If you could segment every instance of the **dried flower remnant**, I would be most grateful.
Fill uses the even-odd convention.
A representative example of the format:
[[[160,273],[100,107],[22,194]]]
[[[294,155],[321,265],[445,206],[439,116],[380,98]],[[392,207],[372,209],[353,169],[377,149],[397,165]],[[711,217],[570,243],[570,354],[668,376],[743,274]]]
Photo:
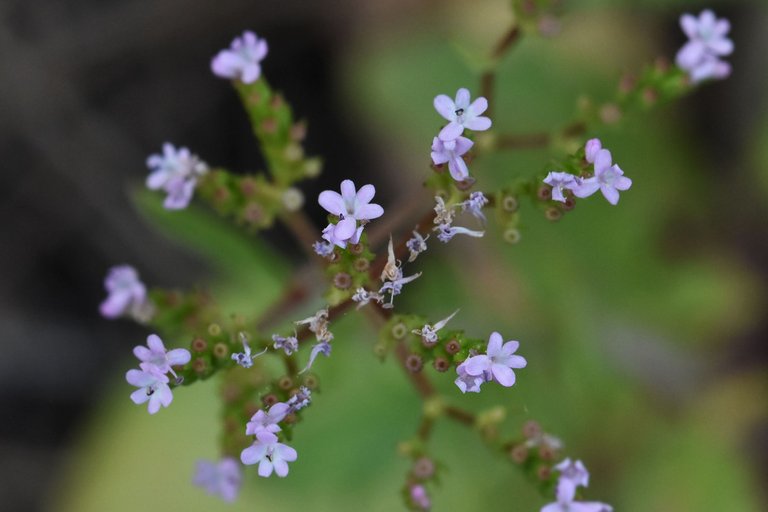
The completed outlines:
[[[447,317],[439,321],[433,325],[426,324],[420,329],[416,329],[411,332],[421,337],[424,344],[428,346],[431,346],[437,343],[438,339],[437,332],[441,329],[460,311],[458,309]]]
[[[244,348],[244,352],[240,353],[234,353],[231,355],[231,359],[244,368],[251,368],[253,365],[253,359],[265,353],[268,349],[267,347],[262,351],[254,355],[251,354],[251,349],[249,345],[247,336],[242,331],[239,335],[240,340]]]
[[[409,239],[406,243],[406,247],[409,251],[409,255],[408,262],[413,262],[417,258],[419,254],[427,250],[427,245],[425,241],[429,239],[429,235],[423,237],[417,230],[412,231],[413,237]]]
[[[274,343],[273,347],[276,351],[282,349],[287,356],[291,355],[298,350],[298,340],[296,334],[292,336],[285,337],[275,334],[272,337]]]
[[[237,79],[246,84],[254,83],[261,76],[261,62],[266,56],[268,52],[267,42],[263,39],[259,39],[253,31],[245,31],[242,36],[234,39],[228,49],[221,50],[211,61],[211,70],[218,77],[230,79]]]

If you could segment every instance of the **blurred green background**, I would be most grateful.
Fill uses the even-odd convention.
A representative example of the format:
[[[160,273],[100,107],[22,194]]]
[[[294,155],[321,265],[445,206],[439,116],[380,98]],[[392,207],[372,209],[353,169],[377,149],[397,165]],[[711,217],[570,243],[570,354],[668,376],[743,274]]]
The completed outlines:
[[[634,184],[615,208],[596,195],[554,224],[528,204],[523,204],[523,239],[516,247],[504,244],[492,220],[487,237],[435,245],[413,265],[425,273],[398,298],[397,309],[440,318],[461,307],[451,324],[481,338],[496,329],[508,339],[519,339],[528,364],[511,390],[489,385],[480,395],[460,395],[450,376],[428,372],[452,403],[477,411],[498,403],[508,408],[507,429],[515,433],[526,419],[535,419],[565,442],[567,455],[582,459],[593,474],[587,497],[613,504],[617,511],[765,511],[768,413],[765,332],[766,262],[756,257],[764,247],[766,210],[759,198],[768,187],[768,113],[765,90],[753,99],[746,119],[731,111],[738,95],[766,85],[765,70],[747,59],[751,51],[736,24],[731,34],[736,43],[733,78],[706,86],[681,102],[634,115],[587,135],[600,137]],[[128,400],[130,390],[117,371],[76,440],[48,502],[49,509],[74,512],[156,510],[390,511],[403,509],[398,492],[410,464],[396,453],[397,443],[412,436],[418,425],[421,403],[393,360],[382,364],[371,353],[377,334],[362,315],[351,313],[334,325],[334,354],[316,365],[323,386],[292,442],[300,456],[287,479],[259,479],[250,467],[239,503],[227,506],[189,484],[197,458],[215,458],[218,433],[215,379],[177,392],[172,406],[152,417]],[[465,86],[478,91],[478,62],[508,25],[512,16],[504,0],[476,0],[469,2],[400,3],[377,22],[376,9],[355,19],[359,25],[334,71],[335,92],[346,116],[370,142],[369,158],[385,162],[387,173],[370,180],[387,191],[381,203],[394,212],[428,174],[428,147],[441,122],[431,106],[432,97]],[[526,38],[503,60],[497,82],[493,128],[501,132],[537,132],[568,123],[584,95],[598,101],[612,96],[621,73],[638,70],[661,54],[671,58],[684,39],[675,29],[678,14],[702,9],[697,1],[569,1],[556,38]],[[174,241],[202,255],[215,269],[209,287],[233,311],[264,311],[292,274],[279,249],[226,226],[202,208],[171,215],[160,211],[158,198],[139,194],[137,202],[146,219]],[[510,463],[488,451],[473,432],[443,421],[434,434],[432,453],[450,469],[432,498],[435,510],[537,510],[546,503]],[[539,171],[552,155],[542,149],[483,156],[470,164],[481,191]],[[766,16],[764,3],[711,3],[718,12]],[[322,130],[322,119],[309,118],[309,130]],[[259,32],[258,19],[249,26]]]

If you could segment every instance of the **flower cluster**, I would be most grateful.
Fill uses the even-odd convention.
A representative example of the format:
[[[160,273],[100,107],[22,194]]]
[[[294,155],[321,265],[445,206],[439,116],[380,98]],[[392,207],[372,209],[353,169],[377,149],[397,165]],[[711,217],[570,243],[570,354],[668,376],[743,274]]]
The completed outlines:
[[[216,76],[229,79],[236,79],[246,84],[254,83],[261,76],[261,62],[266,56],[268,52],[268,46],[266,40],[258,38],[253,31],[245,31],[242,37],[238,37],[233,40],[229,49],[222,50],[211,60],[211,70]]]
[[[515,382],[516,378],[513,369],[524,368],[527,364],[526,358],[514,354],[519,346],[519,341],[510,341],[504,342],[500,333],[494,331],[490,336],[485,354],[473,355],[467,359],[457,367],[457,377],[455,383],[462,393],[471,392],[480,392],[481,384],[494,380],[505,387],[511,387]]]
[[[599,139],[590,139],[585,145],[585,157],[588,163],[593,164],[594,174],[588,177],[580,177],[564,172],[550,172],[543,181],[552,187],[552,200],[566,202],[565,191],[570,190],[576,197],[585,198],[600,190],[610,204],[615,205],[619,202],[619,191],[626,191],[632,186],[632,180],[625,176],[621,168],[617,165],[612,163],[612,157],[610,151],[603,148]]]
[[[164,204],[165,209],[183,209],[187,207],[192,197],[197,180],[208,171],[208,165],[184,147],[177,149],[170,143],[164,143],[162,154],[154,154],[149,156],[146,163],[152,172],[147,178],[146,183],[147,187],[152,190],[164,190],[167,194]]]
[[[435,108],[439,114],[449,122],[433,140],[431,155],[432,160],[435,165],[448,164],[449,171],[453,179],[459,182],[465,181],[469,176],[469,171],[463,156],[470,150],[474,143],[462,135],[465,128],[476,131],[488,130],[492,123],[489,118],[481,115],[488,109],[488,103],[485,97],[480,97],[471,103],[470,91],[465,88],[460,88],[457,92],[454,100],[443,94],[436,96],[433,102]]]
[[[582,462],[578,461],[572,462],[568,457],[554,468],[560,472],[556,493],[557,501],[544,506],[540,512],[612,512],[613,508],[609,505],[598,502],[581,502],[575,501],[578,486],[588,487],[589,474]]]
[[[148,321],[154,313],[154,307],[148,298],[146,288],[139,278],[138,273],[134,268],[128,265],[120,265],[111,268],[103,282],[109,296],[100,304],[100,312],[103,317],[111,319],[126,315],[141,323]]]
[[[161,338],[155,334],[150,334],[147,339],[147,347],[137,345],[134,349],[134,355],[141,361],[139,370],[131,369],[126,374],[126,379],[128,383],[139,388],[130,395],[132,401],[136,404],[142,404],[148,401],[148,412],[153,415],[162,407],[168,407],[172,401],[173,397],[169,384],[169,377],[165,374],[170,373],[179,384],[180,381],[172,367],[183,365],[189,362],[191,358],[190,352],[185,349],[174,349],[167,352]]]
[[[375,187],[369,184],[363,186],[357,191],[352,180],[344,180],[341,184],[341,194],[334,191],[328,190],[321,192],[318,199],[319,204],[330,213],[339,219],[336,224],[330,223],[323,231],[322,238],[327,241],[330,246],[334,245],[343,248],[349,243],[355,244],[359,242],[365,225],[369,221],[383,215],[384,211],[380,205],[370,202],[375,194]],[[316,253],[327,256],[328,245],[320,250],[315,246]]]
[[[683,14],[680,19],[680,25],[689,40],[678,52],[676,58],[677,65],[688,73],[693,83],[697,83],[708,79],[722,79],[728,77],[731,72],[731,65],[719,58],[733,53],[734,46],[732,41],[726,37],[731,28],[728,20],[723,18],[718,19],[712,10],[703,10],[698,17],[688,14]]]

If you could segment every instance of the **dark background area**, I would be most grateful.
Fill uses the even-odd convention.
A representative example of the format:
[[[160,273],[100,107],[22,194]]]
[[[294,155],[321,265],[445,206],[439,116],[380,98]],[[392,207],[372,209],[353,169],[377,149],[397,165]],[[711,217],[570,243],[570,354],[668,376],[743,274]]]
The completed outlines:
[[[100,386],[108,376],[123,369],[118,363],[145,331],[129,322],[107,322],[98,316],[97,306],[104,296],[102,279],[111,265],[128,261],[140,269],[144,281],[171,287],[191,286],[206,276],[206,264],[162,236],[139,217],[130,199],[130,188],[145,180],[145,156],[158,151],[164,140],[188,147],[208,161],[242,171],[260,169],[260,158],[235,93],[209,72],[209,59],[245,28],[254,28],[270,42],[270,56],[264,66],[267,77],[289,97],[298,116],[323,129],[309,129],[306,150],[324,156],[326,173],[302,186],[309,199],[354,170],[356,176],[389,175],[387,163],[370,157],[376,144],[363,137],[355,117],[336,87],[338,56],[371,23],[386,25],[441,4],[427,1],[187,1],[4,0],[0,5],[0,343],[0,411],[0,509],[17,511],[38,510],[77,429],[101,395]],[[702,176],[719,186],[709,208],[720,213],[707,222],[681,214],[669,228],[669,251],[692,244],[723,243],[743,255],[764,291],[768,286],[768,214],[760,189],[753,186],[745,170],[752,164],[740,157],[745,139],[765,117],[766,85],[765,51],[768,46],[768,18],[763,2],[735,2],[717,7],[739,30],[733,64],[736,71],[727,88],[714,86],[681,102],[703,153],[699,157],[715,164],[703,167]],[[756,330],[734,340],[722,358],[723,371],[766,365],[767,316]],[[754,432],[752,457],[768,480],[768,427]],[[676,17],[670,13],[665,44],[671,54],[679,43]],[[266,233],[273,243],[290,248],[290,238],[278,228]],[[380,178],[384,198],[396,177],[390,174],[390,185]],[[308,198],[309,213],[315,219],[319,210]],[[691,3],[691,12],[703,6]]]

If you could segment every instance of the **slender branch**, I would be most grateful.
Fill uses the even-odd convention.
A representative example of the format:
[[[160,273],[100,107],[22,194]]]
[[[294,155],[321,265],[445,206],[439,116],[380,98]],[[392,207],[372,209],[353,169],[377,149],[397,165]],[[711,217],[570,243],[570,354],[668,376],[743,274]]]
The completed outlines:
[[[499,61],[511,48],[519,39],[520,33],[519,27],[515,24],[508,30],[496,44],[493,49],[490,56],[493,62],[490,68],[482,74],[480,82],[481,96],[483,96],[488,100],[489,106],[485,114],[492,117],[493,100],[495,85],[496,73]]]
[[[452,406],[446,406],[444,409],[446,416],[468,426],[473,426],[476,420],[475,415],[469,412],[459,408]]]
[[[286,226],[296,239],[302,249],[308,256],[311,260],[316,260],[320,257],[312,251],[312,246],[317,239],[317,229],[302,210],[296,212],[284,213],[280,215],[280,219]]]
[[[545,147],[549,145],[551,141],[551,135],[548,133],[533,133],[531,134],[501,134],[497,136],[495,147],[499,149],[533,149]]]

